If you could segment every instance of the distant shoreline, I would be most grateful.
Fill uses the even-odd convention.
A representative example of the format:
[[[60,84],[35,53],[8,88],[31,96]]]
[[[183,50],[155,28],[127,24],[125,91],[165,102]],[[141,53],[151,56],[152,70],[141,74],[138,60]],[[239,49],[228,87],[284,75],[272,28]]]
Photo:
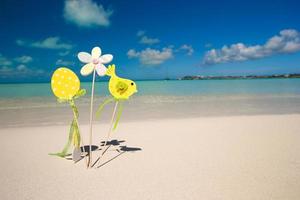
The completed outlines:
[[[275,79],[281,78],[285,78],[283,79],[290,78],[300,78],[300,74],[281,74],[279,75],[255,75],[237,76],[185,76],[179,79],[180,80],[224,80],[241,79],[272,79],[277,78]]]

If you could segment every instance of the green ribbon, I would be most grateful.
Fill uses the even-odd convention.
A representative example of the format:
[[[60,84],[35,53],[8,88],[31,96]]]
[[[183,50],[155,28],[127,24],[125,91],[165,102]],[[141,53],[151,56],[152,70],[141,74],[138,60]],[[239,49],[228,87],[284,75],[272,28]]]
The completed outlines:
[[[98,119],[101,115],[103,109],[105,105],[106,105],[111,102],[115,101],[119,101],[119,108],[118,106],[116,121],[115,119],[113,130],[115,130],[116,129],[120,119],[123,109],[123,105],[122,100],[119,100],[114,98],[110,98],[108,99],[107,99],[99,106],[97,112],[96,111],[96,116]]]
[[[96,118],[99,118],[101,115],[103,109],[105,105],[107,105],[109,103],[114,101],[116,99],[112,98],[108,98],[110,99],[107,99],[101,104],[100,105],[98,108],[98,110],[96,112]]]
[[[80,148],[80,144],[81,140],[79,128],[78,121],[79,114],[78,109],[75,104],[74,99],[76,99],[84,95],[85,95],[86,91],[83,89],[82,89],[77,92],[77,93],[71,100],[59,99],[58,98],[58,102],[62,103],[65,102],[69,102],[73,112],[73,119],[71,123],[69,133],[68,140],[64,147],[62,151],[57,153],[51,153],[48,155],[52,155],[61,157],[65,157],[68,155],[68,151],[73,141],[73,145],[77,148]]]
[[[69,133],[68,140],[64,147],[62,151],[57,153],[51,153],[48,155],[52,155],[62,157],[66,157],[68,155],[68,151],[72,142],[73,136],[73,134],[76,128],[75,129],[76,125],[75,125],[76,123],[74,119],[73,118],[70,128]]]

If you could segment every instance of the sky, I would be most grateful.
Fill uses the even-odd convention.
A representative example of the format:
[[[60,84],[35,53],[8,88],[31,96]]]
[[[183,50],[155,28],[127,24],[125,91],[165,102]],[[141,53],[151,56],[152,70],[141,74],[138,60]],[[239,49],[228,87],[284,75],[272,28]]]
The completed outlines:
[[[300,73],[300,2],[296,0],[251,1],[231,0],[224,1],[178,0],[153,0],[149,1],[137,0],[49,0],[0,0],[0,83],[31,82],[49,82],[52,74],[57,67],[67,67],[76,72],[82,81],[91,81],[91,76],[82,77],[79,72],[84,64],[79,61],[77,54],[82,51],[90,53],[93,47],[98,46],[102,49],[102,54],[112,54],[114,57],[111,63],[116,65],[119,76],[136,80],[153,79],[178,78],[188,75],[216,76],[225,75],[258,75]],[[106,80],[99,77],[98,80]]]

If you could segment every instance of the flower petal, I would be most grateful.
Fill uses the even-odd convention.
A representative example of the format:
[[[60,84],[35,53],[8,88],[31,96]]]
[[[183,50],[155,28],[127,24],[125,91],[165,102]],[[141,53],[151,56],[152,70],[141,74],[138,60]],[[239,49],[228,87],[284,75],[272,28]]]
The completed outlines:
[[[100,47],[95,47],[92,49],[92,53],[91,54],[93,59],[96,59],[100,57],[101,55],[101,51]]]
[[[98,75],[101,76],[105,76],[106,74],[107,69],[103,64],[99,63],[100,64],[97,64],[95,68],[97,72]]]
[[[89,63],[85,65],[81,68],[80,73],[84,76],[86,76],[92,73],[94,69],[94,64],[93,63]]]
[[[77,54],[79,60],[84,63],[88,63],[92,62],[92,57],[89,53],[85,52],[79,52],[78,55]]]
[[[99,59],[100,62],[104,64],[106,64],[112,61],[113,59],[113,55],[109,54],[104,54],[106,55],[102,55]]]

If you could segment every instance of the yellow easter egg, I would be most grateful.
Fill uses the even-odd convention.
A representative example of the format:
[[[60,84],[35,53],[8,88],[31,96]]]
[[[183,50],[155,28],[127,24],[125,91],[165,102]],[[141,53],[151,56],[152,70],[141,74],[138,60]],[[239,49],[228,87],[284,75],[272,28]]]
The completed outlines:
[[[80,88],[80,83],[79,79],[75,73],[71,70],[67,68],[63,67],[56,69],[52,76],[51,81],[51,87],[53,92],[55,96],[61,99],[69,100],[73,98],[79,90]]]

